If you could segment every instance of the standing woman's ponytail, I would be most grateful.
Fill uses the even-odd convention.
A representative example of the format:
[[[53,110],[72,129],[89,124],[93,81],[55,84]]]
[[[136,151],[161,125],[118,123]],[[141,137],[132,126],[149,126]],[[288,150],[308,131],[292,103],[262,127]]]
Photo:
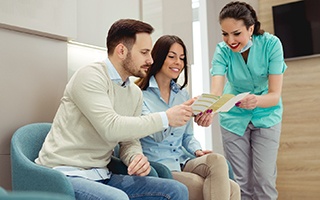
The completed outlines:
[[[256,35],[262,35],[264,32],[263,28],[262,30],[261,28],[261,24],[258,20],[258,18],[256,12],[251,5],[248,4],[243,2],[244,4],[251,13],[251,15],[254,21],[254,29],[253,34]]]

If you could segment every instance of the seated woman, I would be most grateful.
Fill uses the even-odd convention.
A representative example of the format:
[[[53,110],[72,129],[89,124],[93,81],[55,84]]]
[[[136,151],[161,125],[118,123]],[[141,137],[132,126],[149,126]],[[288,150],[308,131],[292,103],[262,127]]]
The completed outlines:
[[[172,172],[174,178],[184,184],[188,187],[190,199],[198,199],[211,200],[216,199],[220,200],[235,199],[240,199],[240,188],[235,182],[229,179],[227,163],[223,156],[208,150],[202,150],[200,143],[194,137],[191,119],[186,125],[179,127],[170,127],[162,131],[141,139],[141,142],[144,154],[148,157],[149,161],[159,162],[167,166]],[[187,56],[186,48],[183,42],[179,37],[171,35],[166,35],[159,38],[155,44],[151,53],[154,61],[149,71],[147,76],[136,81],[136,84],[142,89],[144,98],[143,114],[164,111],[175,105],[181,104],[189,99],[189,95],[184,88],[188,80]],[[176,83],[179,76],[182,71],[184,71],[184,82],[181,87]],[[190,159],[187,152],[194,154],[197,158]],[[212,121],[212,117],[209,121],[199,123],[210,125]],[[209,111],[203,115],[211,115]],[[210,119],[208,116],[204,118]]]

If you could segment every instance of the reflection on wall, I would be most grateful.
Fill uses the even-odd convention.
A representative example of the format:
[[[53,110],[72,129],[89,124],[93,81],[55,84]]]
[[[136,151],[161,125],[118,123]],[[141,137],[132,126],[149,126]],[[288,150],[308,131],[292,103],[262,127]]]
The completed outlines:
[[[94,62],[101,61],[107,58],[107,54],[106,49],[102,48],[92,47],[87,45],[83,45],[74,43],[68,43],[67,48],[68,46],[68,80],[69,80],[75,71],[80,68]]]

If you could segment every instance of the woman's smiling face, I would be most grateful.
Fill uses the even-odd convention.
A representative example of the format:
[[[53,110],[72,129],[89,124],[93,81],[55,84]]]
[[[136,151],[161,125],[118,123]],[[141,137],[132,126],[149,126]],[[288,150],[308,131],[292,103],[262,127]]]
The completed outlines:
[[[248,30],[242,20],[236,20],[232,18],[227,18],[223,20],[222,20],[220,25],[221,25],[222,34],[224,42],[229,46],[231,50],[235,52],[239,52],[248,42],[249,41],[254,29],[254,25],[250,26]]]
[[[170,79],[174,79],[178,78],[180,74],[184,68],[184,60],[185,58],[184,51],[183,47],[179,44],[178,43],[174,43],[171,47],[160,71],[160,73],[161,73],[166,76]]]

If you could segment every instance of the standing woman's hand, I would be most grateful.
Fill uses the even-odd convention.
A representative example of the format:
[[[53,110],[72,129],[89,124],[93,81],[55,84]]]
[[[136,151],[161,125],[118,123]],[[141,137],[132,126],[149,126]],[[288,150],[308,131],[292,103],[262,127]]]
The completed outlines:
[[[249,109],[253,109],[257,107],[258,103],[258,98],[257,96],[253,94],[250,94],[248,95],[240,101],[235,104],[235,106],[239,107],[240,108]]]

